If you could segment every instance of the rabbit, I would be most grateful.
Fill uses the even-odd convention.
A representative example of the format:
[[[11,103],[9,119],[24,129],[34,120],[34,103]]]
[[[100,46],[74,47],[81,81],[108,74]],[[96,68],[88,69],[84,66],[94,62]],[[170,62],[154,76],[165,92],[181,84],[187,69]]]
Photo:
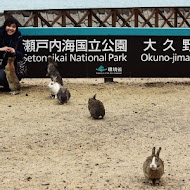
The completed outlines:
[[[10,91],[11,89],[10,93],[13,95],[19,94],[20,90],[20,83],[18,78],[16,74],[14,63],[15,59],[15,57],[9,57],[8,60],[6,67],[5,65],[5,69],[6,77],[9,85]]]
[[[63,87],[62,85],[57,94],[58,103],[59,102],[61,104],[68,103],[66,102],[70,99],[71,95],[68,89]]]
[[[58,82],[52,81],[48,84],[48,88],[49,87],[51,93],[51,97],[56,99],[57,97],[57,95],[61,87],[61,86]]]
[[[144,174],[147,179],[152,180],[152,184],[155,186],[157,181],[158,181],[158,185],[160,180],[160,179],[164,173],[164,162],[159,158],[160,150],[161,152],[161,148],[160,146],[156,154],[155,153],[155,147],[153,147],[152,151],[152,155],[148,157],[147,158],[143,165],[143,170]]]
[[[48,56],[48,61],[47,72],[46,76],[49,76],[50,77],[52,81],[58,82],[59,84],[63,85],[63,80],[57,68],[57,63],[53,60],[52,56]]]
[[[96,100],[96,94],[92,97],[94,98],[89,98],[88,103],[88,108],[92,118],[96,119],[101,118],[102,118],[102,120],[105,115],[105,109],[103,104],[100,100]]]
[[[71,95],[68,89],[66,88],[65,88],[57,82],[51,81],[48,85],[49,88],[51,93],[51,97],[59,100],[57,101],[61,104],[68,103],[66,102],[70,99]]]

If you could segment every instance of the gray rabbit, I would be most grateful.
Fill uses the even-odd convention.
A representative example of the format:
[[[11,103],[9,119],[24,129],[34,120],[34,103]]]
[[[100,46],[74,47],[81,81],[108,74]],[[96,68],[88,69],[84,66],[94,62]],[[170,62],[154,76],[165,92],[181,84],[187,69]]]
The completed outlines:
[[[50,77],[52,81],[57,82],[62,85],[63,85],[63,81],[61,76],[57,68],[57,63],[53,60],[52,56],[48,56],[48,61],[47,72],[46,76],[49,76]]]
[[[159,157],[160,152],[161,150],[161,146],[155,155],[155,147],[153,147],[152,151],[152,155],[147,158],[143,165],[143,170],[144,174],[147,179],[152,180],[152,184],[155,185],[156,185],[156,182],[158,182],[158,184],[161,177],[164,173],[164,163]]]
[[[66,102],[70,99],[71,95],[68,89],[63,87],[64,86],[61,86],[57,94],[57,98],[59,103],[61,104],[68,103]]]
[[[103,103],[99,100],[96,99],[96,94],[92,97],[94,98],[89,98],[88,103],[88,108],[92,118],[96,119],[101,118],[102,118],[102,120],[105,115],[105,109]]]

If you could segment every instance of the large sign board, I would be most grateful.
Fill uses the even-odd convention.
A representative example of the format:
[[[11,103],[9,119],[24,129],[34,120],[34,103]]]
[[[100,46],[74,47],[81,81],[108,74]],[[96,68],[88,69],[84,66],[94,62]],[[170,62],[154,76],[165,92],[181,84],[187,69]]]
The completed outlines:
[[[113,78],[118,77],[190,77],[190,29],[168,29],[120,28],[20,28],[24,38],[23,42],[27,55],[28,71],[29,69],[28,77],[45,77],[47,68],[48,60],[47,58],[50,54],[58,64],[58,68],[61,74],[65,78],[81,78],[90,77],[94,78],[99,77]]]

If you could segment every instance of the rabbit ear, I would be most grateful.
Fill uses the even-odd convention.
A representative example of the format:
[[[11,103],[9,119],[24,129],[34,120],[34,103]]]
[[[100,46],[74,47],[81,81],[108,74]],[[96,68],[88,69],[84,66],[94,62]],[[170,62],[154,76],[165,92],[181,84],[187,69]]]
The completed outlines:
[[[53,61],[53,58],[50,54],[48,57],[48,61]]]
[[[96,99],[96,93],[93,97],[93,99]]]
[[[159,147],[159,148],[156,155],[159,157],[160,151],[161,151],[161,147]]]
[[[155,147],[153,147],[152,152],[152,156],[155,156]]]

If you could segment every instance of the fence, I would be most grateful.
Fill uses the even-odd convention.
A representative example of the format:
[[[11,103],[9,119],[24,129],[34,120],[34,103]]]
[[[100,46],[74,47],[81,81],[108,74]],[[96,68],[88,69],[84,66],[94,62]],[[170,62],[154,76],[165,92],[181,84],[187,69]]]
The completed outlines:
[[[30,26],[39,27],[179,27],[190,27],[190,8],[176,7],[178,8],[136,8],[114,9],[98,9],[76,10],[66,10],[34,11],[5,11],[1,16],[2,23],[5,18],[12,16],[18,18],[21,27],[26,27]]]

